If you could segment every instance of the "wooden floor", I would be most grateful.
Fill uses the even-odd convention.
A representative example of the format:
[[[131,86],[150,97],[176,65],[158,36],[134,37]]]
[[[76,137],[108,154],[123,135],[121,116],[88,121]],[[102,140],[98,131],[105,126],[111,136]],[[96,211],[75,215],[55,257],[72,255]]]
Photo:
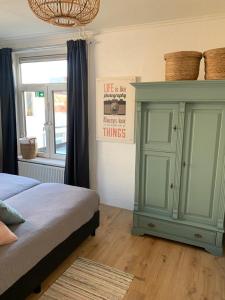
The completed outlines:
[[[225,300],[225,257],[215,257],[201,249],[186,245],[148,236],[144,237],[133,236],[130,234],[132,223],[132,213],[126,210],[105,206],[101,206],[101,227],[98,229],[96,237],[90,237],[49,277],[43,285],[43,288],[46,289],[67,269],[78,256],[82,256],[131,273],[136,276],[124,300],[206,300]],[[32,295],[28,300],[34,300],[39,299],[40,295]]]

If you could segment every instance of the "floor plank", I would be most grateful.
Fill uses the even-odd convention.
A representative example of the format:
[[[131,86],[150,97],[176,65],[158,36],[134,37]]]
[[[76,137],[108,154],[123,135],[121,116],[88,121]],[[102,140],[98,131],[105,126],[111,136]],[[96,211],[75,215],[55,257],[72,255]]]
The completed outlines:
[[[62,264],[56,270],[43,284],[43,292],[71,265],[78,256],[82,256],[119,269],[134,274],[135,278],[124,300],[225,300],[225,257],[215,257],[200,248],[190,246],[170,241],[149,236],[139,237],[131,235],[132,217],[132,213],[128,210],[101,205],[101,225],[95,237],[90,237]],[[38,300],[41,294],[37,295],[31,295],[27,300]]]

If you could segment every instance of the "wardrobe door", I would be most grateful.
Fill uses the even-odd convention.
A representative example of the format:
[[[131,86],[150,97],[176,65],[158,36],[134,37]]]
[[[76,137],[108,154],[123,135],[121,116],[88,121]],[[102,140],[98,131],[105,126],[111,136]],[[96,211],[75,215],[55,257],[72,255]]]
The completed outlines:
[[[225,107],[221,104],[189,104],[186,106],[184,140],[183,149],[182,165],[181,190],[180,217],[186,220],[204,224],[215,225],[217,221],[218,205],[220,190],[224,154],[225,136]]]
[[[175,159],[175,154],[171,153],[156,152],[150,151],[144,151],[141,164],[142,168],[141,176],[142,178],[141,182],[140,199],[141,199],[140,204],[141,205],[140,209],[146,212],[151,213],[155,215],[166,215],[168,216],[172,214],[172,210],[174,189],[174,181]]]
[[[171,103],[148,103],[143,105],[143,113],[142,126],[143,130],[142,135],[142,146],[144,150],[150,150],[168,152],[176,152],[176,145],[178,125],[178,115],[179,105]]]
[[[179,104],[171,103],[147,103],[142,105],[141,147],[141,156],[140,167],[141,165],[140,178],[139,209],[148,213],[155,215],[162,215],[171,216],[173,207],[174,191],[175,155],[177,144],[178,118],[179,108]]]

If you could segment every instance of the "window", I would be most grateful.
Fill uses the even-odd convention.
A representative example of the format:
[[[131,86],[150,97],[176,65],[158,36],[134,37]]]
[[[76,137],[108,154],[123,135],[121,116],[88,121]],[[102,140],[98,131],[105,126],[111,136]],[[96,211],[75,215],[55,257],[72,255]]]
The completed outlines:
[[[45,127],[46,122],[45,111],[45,95],[44,91],[39,91],[41,92],[24,92],[23,96],[24,100],[25,108],[25,115],[26,135],[32,137],[33,136],[37,138],[38,150],[38,152],[45,152],[46,154],[47,149],[47,145]]]
[[[55,146],[54,150],[56,154],[61,154],[65,155],[66,153],[66,144],[67,124],[67,95],[65,91],[55,91],[53,92],[54,110],[54,140]]]
[[[19,66],[20,66],[19,101],[19,114],[21,115],[20,126],[20,135],[23,136],[36,137],[38,146],[38,156],[57,159],[64,159],[66,154],[67,121],[67,93],[66,89],[67,73],[67,61],[64,59],[52,59],[47,60],[46,57],[42,62],[41,58],[36,61],[29,60],[25,61],[21,60]]]
[[[53,83],[66,83],[67,71],[67,64],[65,60],[61,60],[59,61],[49,61],[31,62],[21,63],[22,84],[32,84]]]

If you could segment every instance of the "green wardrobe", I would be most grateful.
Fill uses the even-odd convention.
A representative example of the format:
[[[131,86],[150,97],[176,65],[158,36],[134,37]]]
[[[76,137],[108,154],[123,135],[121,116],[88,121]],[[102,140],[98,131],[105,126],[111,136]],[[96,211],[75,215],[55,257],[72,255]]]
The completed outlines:
[[[136,184],[133,233],[139,235],[148,234],[170,239],[202,247],[215,255],[223,255],[224,216],[225,208],[225,81],[178,81],[171,82],[137,83],[133,85],[136,89]]]

